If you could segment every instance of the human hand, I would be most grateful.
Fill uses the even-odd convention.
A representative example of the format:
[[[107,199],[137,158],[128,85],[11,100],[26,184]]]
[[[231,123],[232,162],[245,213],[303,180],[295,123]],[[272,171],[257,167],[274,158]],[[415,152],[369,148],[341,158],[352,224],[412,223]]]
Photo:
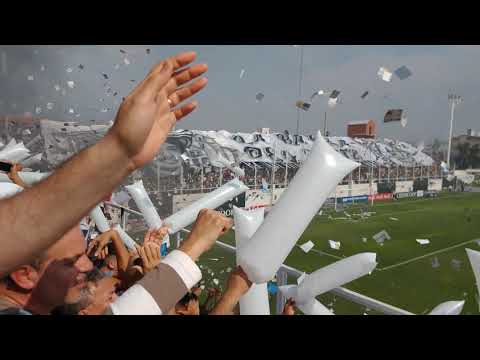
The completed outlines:
[[[207,85],[207,78],[201,78],[183,87],[179,87],[189,82],[205,73],[208,68],[206,64],[195,65],[184,68],[193,62],[197,55],[193,52],[184,52],[162,61],[154,67],[144,80],[137,86],[131,94],[126,97],[119,110],[114,124],[108,134],[124,151],[130,162],[130,167],[132,171],[151,161],[177,121],[194,111],[197,106],[197,102],[192,102],[174,110],[175,107],[201,90]]]
[[[227,282],[227,287],[225,292],[234,293],[239,296],[243,295],[249,290],[252,285],[252,283],[248,278],[246,274],[240,266],[239,266],[231,273]]]
[[[213,298],[217,299],[221,297],[222,294],[220,290],[216,288],[209,288],[207,291],[207,298]]]
[[[202,292],[202,289],[199,287],[195,287],[191,289],[191,292],[197,296],[197,298],[199,298]]]
[[[161,259],[160,250],[160,246],[153,242],[148,243],[143,245],[144,246],[135,245],[136,248],[141,260],[141,265],[134,265],[133,267],[139,272],[144,275],[152,270],[161,263]]]
[[[163,226],[156,230],[152,229],[148,230],[144,238],[144,244],[150,243],[151,242],[155,243],[160,246],[161,246],[164,238],[168,233],[168,231],[170,227],[169,225],[163,225]]]
[[[292,299],[288,299],[284,307],[282,315],[286,315],[290,316],[295,315],[295,301]]]
[[[115,230],[113,229],[101,234],[94,239],[90,242],[87,248],[87,257],[92,255],[97,258],[102,260],[108,257],[108,248],[107,246],[110,241],[114,235]]]
[[[29,187],[23,181],[20,177],[18,173],[20,171],[23,169],[23,165],[16,163],[11,163],[12,165],[9,172],[8,171],[7,175],[11,182],[24,188]],[[6,162],[9,163],[11,162]]]
[[[8,175],[11,180],[13,175],[17,175],[17,173],[23,169],[23,166],[21,164],[17,163],[12,163],[12,166]]]
[[[191,232],[185,241],[183,241],[179,249],[187,254],[195,261],[206,251],[208,251],[214,244],[218,237],[229,231],[233,224],[232,219],[226,217],[219,212],[208,209],[204,209],[199,212],[197,219],[192,228]]]

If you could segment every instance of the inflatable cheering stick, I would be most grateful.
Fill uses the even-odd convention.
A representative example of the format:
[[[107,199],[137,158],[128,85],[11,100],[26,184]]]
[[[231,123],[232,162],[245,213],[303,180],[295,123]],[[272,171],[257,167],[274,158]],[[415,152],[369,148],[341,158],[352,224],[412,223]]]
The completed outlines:
[[[141,213],[142,213],[147,224],[150,229],[159,229],[163,223],[145,189],[142,180],[141,180],[125,187],[129,193],[134,200]],[[170,244],[169,235],[168,235],[163,239],[163,243],[166,243],[169,248]]]
[[[237,250],[239,263],[252,282],[257,283],[265,283],[272,279],[278,269],[287,257],[297,241],[312,219],[317,213],[336,186],[345,176],[360,165],[348,159],[333,149],[319,133],[309,156],[296,175],[288,188],[270,212],[268,216],[250,241],[244,246]]]
[[[90,216],[94,221],[97,227],[101,233],[104,233],[110,230],[110,227],[106,218],[101,209],[99,205],[98,205],[90,212]]]
[[[362,253],[341,260],[317,270],[307,276],[298,286],[292,285],[280,287],[280,291],[288,298],[293,298],[301,311],[318,311],[322,312],[319,305],[311,303],[315,297],[332,290],[340,286],[350,282],[365,275],[370,274],[377,265],[375,253]],[[314,313],[305,313],[309,315]],[[315,313],[317,316],[321,313]]]
[[[461,312],[465,303],[465,301],[450,301],[440,304],[433,309],[428,315],[459,315]]]
[[[212,192],[209,193],[197,201],[187,206],[164,220],[165,224],[170,225],[169,233],[173,234],[194,223],[197,218],[199,212],[203,209],[213,209],[217,208],[226,202],[239,195],[245,192],[249,188],[237,178],[230,181]]]
[[[252,236],[264,220],[264,208],[248,211],[233,207],[233,214],[235,225],[235,239],[237,247],[248,242]],[[263,284],[254,284],[245,295],[241,297],[239,303],[241,315],[270,315],[270,309],[267,286],[267,282]]]
[[[119,224],[117,224],[113,229],[118,233],[121,239],[127,248],[132,251],[135,250],[135,246],[136,242],[127,234]]]

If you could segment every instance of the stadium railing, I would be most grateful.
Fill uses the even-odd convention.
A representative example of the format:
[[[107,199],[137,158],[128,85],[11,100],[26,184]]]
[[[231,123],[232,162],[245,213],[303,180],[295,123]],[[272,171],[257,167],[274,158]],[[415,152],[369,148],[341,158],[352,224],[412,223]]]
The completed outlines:
[[[341,287],[331,290],[331,293],[342,298],[352,302],[366,307],[386,315],[415,315],[415,314],[394,306],[369,297],[354,291]],[[283,264],[278,271],[276,277],[278,286],[287,285],[288,276],[295,278],[299,277],[304,273],[301,271],[284,264]],[[105,202],[105,204],[119,209],[123,209],[124,211],[121,222],[124,228],[126,223],[126,216],[128,213],[141,216],[143,215],[139,212],[134,210],[111,202]],[[286,300],[278,290],[276,301],[276,314],[281,314]],[[231,254],[235,254],[236,250],[236,247],[219,241],[217,241],[215,245]],[[191,231],[187,229],[183,229],[175,235],[177,235],[175,246],[178,248],[182,240],[182,232],[187,234]]]

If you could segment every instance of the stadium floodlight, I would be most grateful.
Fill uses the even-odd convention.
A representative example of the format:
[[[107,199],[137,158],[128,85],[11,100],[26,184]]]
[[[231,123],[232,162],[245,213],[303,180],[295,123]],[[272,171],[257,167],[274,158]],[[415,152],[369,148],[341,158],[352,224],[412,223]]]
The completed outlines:
[[[447,163],[449,170],[450,168],[451,146],[452,141],[453,131],[454,113],[456,105],[460,104],[461,103],[463,99],[459,95],[453,94],[449,94],[448,97],[449,101],[451,104],[451,120],[450,125],[449,142],[448,146]]]
[[[299,53],[300,58],[299,77],[299,81],[298,98],[300,99],[302,95],[302,85],[303,81],[304,65],[304,46],[302,45],[294,45],[294,47],[300,47],[300,55]],[[296,130],[296,134],[299,135],[300,119],[301,114],[300,110],[301,109],[297,107],[297,119]]]

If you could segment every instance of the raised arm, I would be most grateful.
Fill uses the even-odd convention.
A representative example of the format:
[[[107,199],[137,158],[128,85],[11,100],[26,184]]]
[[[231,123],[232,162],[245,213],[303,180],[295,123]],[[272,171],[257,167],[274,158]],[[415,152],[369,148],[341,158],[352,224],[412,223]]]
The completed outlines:
[[[181,69],[195,59],[195,53],[184,53],[160,62],[125,100],[120,107],[114,124],[105,137],[97,144],[84,150],[61,166],[57,171],[42,182],[13,197],[0,202],[0,225],[2,229],[0,240],[0,278],[16,266],[30,262],[35,256],[48,248],[93,208],[107,194],[117,187],[128,174],[152,160],[167,136],[175,122],[192,112],[197,106],[196,101],[179,108],[173,108],[206,86],[206,79],[202,78],[184,87],[179,87],[207,71],[207,65],[197,65]]]
[[[247,276],[241,268],[242,267],[237,267],[236,270],[231,273],[228,281],[227,288],[219,302],[215,306],[212,311],[210,311],[209,315],[232,315],[235,307],[238,303],[241,297],[248,291],[252,284],[249,280]]]
[[[232,227],[232,220],[213,210],[202,210],[187,239],[183,242],[178,250],[174,250],[165,257],[156,268],[147,274],[136,284],[130,288],[111,305],[111,312],[116,315],[158,315],[167,314],[190,289],[201,280],[201,271],[195,263],[203,253],[211,248],[219,236],[226,233]]]

